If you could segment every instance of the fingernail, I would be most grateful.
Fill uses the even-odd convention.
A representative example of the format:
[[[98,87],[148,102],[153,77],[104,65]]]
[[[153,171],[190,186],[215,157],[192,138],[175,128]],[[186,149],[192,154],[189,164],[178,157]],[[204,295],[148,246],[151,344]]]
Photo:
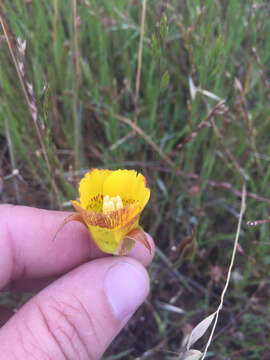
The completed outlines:
[[[108,300],[116,317],[121,320],[132,314],[140,306],[147,296],[149,288],[149,282],[147,277],[143,271],[129,263],[122,262],[111,267],[106,274],[104,285]]]

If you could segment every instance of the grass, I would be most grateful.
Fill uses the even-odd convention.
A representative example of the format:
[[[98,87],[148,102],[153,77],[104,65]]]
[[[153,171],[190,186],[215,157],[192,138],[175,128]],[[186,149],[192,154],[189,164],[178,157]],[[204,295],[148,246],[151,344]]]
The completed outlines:
[[[156,258],[150,269],[152,289],[147,302],[109,349],[105,359],[173,359],[179,354],[182,342],[187,332],[217,307],[231,256],[240,208],[242,183],[247,183],[247,205],[245,220],[268,219],[270,199],[269,180],[270,87],[269,83],[270,41],[269,5],[266,1],[250,0],[241,2],[236,0],[147,1],[144,28],[141,22],[143,1],[78,0],[73,2],[49,1],[3,1],[0,5],[15,45],[16,58],[24,65],[23,79],[20,83],[3,33],[0,44],[0,162],[4,188],[1,194],[2,201],[47,208],[71,210],[67,202],[77,196],[76,184],[83,172],[92,167],[121,168],[135,168],[147,176],[152,192],[151,201],[143,216],[143,226],[155,239],[158,248]],[[269,223],[256,228],[242,227],[238,252],[231,282],[209,352],[209,359],[269,359],[270,351],[267,335],[269,331],[269,266],[270,262]],[[181,258],[178,245],[194,231],[197,248],[189,259]],[[27,102],[21,84],[32,84],[33,92],[27,90],[30,100],[37,107],[32,110]],[[16,45],[19,37],[27,42],[25,53]],[[206,345],[207,337],[194,344],[200,350]],[[184,311],[181,315],[168,303]],[[33,113],[35,109],[37,117],[36,122]]]

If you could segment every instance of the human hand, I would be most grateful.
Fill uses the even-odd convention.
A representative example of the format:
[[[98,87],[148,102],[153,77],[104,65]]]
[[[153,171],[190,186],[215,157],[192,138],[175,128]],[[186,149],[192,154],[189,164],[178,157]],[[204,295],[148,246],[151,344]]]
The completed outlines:
[[[63,212],[49,211],[19,206],[0,205],[0,290],[41,291],[25,304],[0,330],[0,349],[1,359],[9,360],[48,359],[99,359],[114,338],[145,299],[149,290],[149,279],[144,267],[151,262],[154,251],[153,240],[148,236],[152,249],[152,255],[140,244],[135,245],[128,257],[117,257],[104,255],[89,238],[89,233],[82,224],[75,222],[67,224],[59,233],[55,241],[52,240],[57,229],[67,215]],[[3,324],[8,315],[0,309],[0,320]]]

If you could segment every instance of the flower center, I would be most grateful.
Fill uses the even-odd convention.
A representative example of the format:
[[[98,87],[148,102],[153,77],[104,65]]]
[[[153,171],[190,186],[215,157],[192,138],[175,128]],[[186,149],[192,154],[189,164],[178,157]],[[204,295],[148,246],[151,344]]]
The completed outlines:
[[[106,214],[112,211],[115,211],[120,209],[123,208],[123,203],[121,197],[118,195],[114,197],[108,196],[110,195],[105,195],[103,201],[103,214]]]

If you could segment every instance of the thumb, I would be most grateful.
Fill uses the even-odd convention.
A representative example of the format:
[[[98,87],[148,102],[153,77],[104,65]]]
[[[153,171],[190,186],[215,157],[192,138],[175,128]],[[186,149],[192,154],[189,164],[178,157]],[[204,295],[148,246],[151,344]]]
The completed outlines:
[[[138,307],[145,299],[149,290],[149,280],[145,268],[137,261],[128,257],[109,257],[92,261],[77,268],[56,281],[34,297],[16,313],[13,318],[0,330],[0,352],[5,359],[58,359],[99,359],[113,339],[118,333]]]

